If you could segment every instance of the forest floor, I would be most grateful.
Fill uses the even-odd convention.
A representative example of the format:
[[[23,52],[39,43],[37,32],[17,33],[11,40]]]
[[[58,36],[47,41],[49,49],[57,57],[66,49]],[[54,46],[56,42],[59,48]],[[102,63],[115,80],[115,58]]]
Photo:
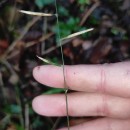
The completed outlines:
[[[66,121],[66,119],[59,118],[43,117],[36,114],[32,109],[31,102],[34,97],[41,94],[46,94],[63,93],[63,89],[51,89],[46,86],[42,85],[35,81],[32,75],[32,71],[34,67],[45,64],[36,57],[37,55],[56,64],[62,65],[61,51],[60,50],[58,32],[58,26],[59,25],[61,39],[71,34],[94,27],[94,30],[85,34],[68,39],[62,40],[63,51],[65,64],[69,65],[86,64],[97,64],[112,63],[124,61],[128,61],[130,58],[130,0],[115,0],[117,1],[109,0],[58,0],[57,5],[59,18],[59,22],[57,26],[56,15],[49,17],[34,16],[21,13],[18,10],[23,10],[36,12],[40,12],[48,14],[56,14],[56,9],[54,0],[36,0],[32,1],[24,0],[1,0],[0,3],[0,94],[0,130],[49,130],[64,126]],[[73,118],[71,123],[74,123],[75,118]]]

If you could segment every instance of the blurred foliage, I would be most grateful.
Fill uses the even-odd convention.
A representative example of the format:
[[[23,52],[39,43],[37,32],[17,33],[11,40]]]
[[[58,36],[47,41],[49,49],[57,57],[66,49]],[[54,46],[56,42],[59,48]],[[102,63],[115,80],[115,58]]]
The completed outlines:
[[[44,6],[54,3],[54,0],[35,0],[35,3],[41,10]]]

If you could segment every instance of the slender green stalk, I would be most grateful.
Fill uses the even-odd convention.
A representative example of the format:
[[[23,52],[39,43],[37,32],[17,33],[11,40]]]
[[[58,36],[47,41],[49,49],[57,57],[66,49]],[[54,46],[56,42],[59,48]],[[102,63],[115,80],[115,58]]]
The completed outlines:
[[[68,95],[67,97],[68,91],[68,87],[66,82],[65,73],[65,65],[64,60],[63,49],[61,39],[60,33],[59,20],[58,11],[57,0],[55,0],[56,16],[57,20],[58,32],[58,34],[59,42],[61,50],[62,60],[63,68],[62,66],[63,70],[64,83],[65,93],[66,107],[67,120],[68,130],[70,130],[69,118],[68,109]]]

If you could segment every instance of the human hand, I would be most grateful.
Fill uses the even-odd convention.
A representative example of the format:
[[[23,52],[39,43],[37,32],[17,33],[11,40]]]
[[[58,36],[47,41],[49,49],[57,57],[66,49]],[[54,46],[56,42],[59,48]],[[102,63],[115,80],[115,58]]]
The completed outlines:
[[[68,107],[70,116],[80,117],[84,116],[89,117],[87,116],[104,117],[94,120],[85,122],[71,127],[70,130],[130,130],[130,62],[124,62],[120,63],[111,64],[97,65],[83,65],[69,66],[65,66],[65,72],[67,84],[70,89],[78,92],[70,93],[68,95]],[[36,97],[33,101],[33,108],[38,114],[46,116],[66,116],[66,106],[65,99],[63,94],[55,94],[53,95],[44,95]],[[33,72],[34,78],[39,82],[48,86],[59,88],[64,88],[63,71],[61,67],[46,65],[48,66],[44,66],[36,67]],[[67,130],[67,128],[63,128],[59,130]]]

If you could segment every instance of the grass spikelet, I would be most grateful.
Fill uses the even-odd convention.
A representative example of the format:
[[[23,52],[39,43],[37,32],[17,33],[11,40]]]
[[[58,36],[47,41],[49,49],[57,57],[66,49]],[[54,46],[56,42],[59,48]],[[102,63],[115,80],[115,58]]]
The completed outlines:
[[[61,39],[61,41],[71,38],[76,37],[74,36],[78,36],[91,31],[95,29],[93,28],[92,28],[78,32],[74,33],[75,34],[70,34],[70,35]]]
[[[54,16],[56,14],[43,13],[37,12],[27,11],[23,10],[19,10],[20,13],[31,15],[38,16],[48,16],[46,17]]]
[[[61,66],[48,60],[44,58],[37,56],[38,60],[39,59],[47,64],[58,66]]]

